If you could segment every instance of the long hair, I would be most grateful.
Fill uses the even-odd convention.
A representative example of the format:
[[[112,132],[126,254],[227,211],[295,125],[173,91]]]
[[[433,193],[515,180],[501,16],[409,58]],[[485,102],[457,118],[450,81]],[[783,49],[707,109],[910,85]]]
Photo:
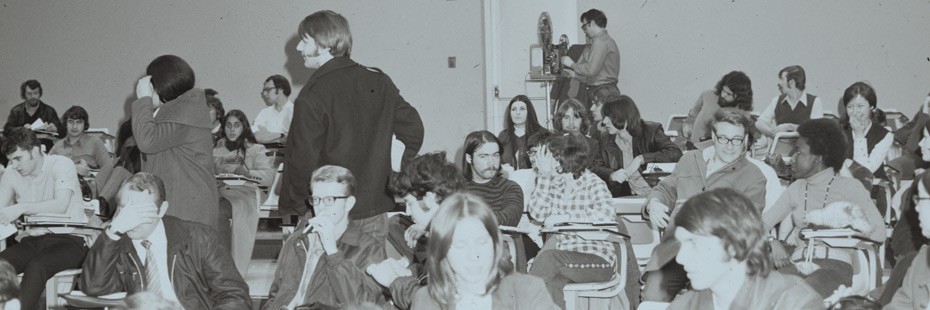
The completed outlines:
[[[527,117],[525,125],[525,137],[531,136],[543,128],[538,121],[535,109],[530,99],[525,95],[518,95],[510,101],[505,112],[505,128],[504,135],[500,137],[502,144],[507,144],[512,149],[517,150],[517,139],[511,114],[511,109],[516,101],[522,102],[525,104],[527,111]]]
[[[224,130],[221,130],[221,138],[228,143],[233,143],[237,152],[245,156],[247,147],[252,144],[256,144],[257,142],[252,131],[247,116],[240,110],[236,109],[228,112],[223,118],[223,126]],[[243,128],[242,132],[235,141],[230,141],[226,134],[225,127],[225,122],[230,117],[234,117],[242,123]]]
[[[590,111],[584,107],[582,103],[575,99],[568,99],[561,104],[555,114],[553,121],[555,131],[561,133],[565,133],[563,124],[562,123],[562,119],[567,113],[570,108],[575,116],[583,120],[579,129],[580,133],[586,133],[592,121],[591,120]]]
[[[760,213],[748,198],[733,189],[723,188],[704,192],[687,200],[675,217],[675,222],[679,227],[683,228],[696,235],[713,236],[721,239],[729,257],[741,262],[746,262],[748,275],[767,277],[773,266]]]
[[[643,122],[639,111],[633,99],[626,95],[622,95],[616,100],[607,102],[601,107],[601,112],[604,117],[610,119],[614,127],[618,129],[626,128],[630,135],[636,137],[640,136],[642,133]]]
[[[513,272],[513,265],[511,261],[509,252],[504,248],[497,221],[492,211],[481,198],[469,193],[457,193],[446,198],[441,204],[430,225],[430,239],[427,245],[427,261],[429,277],[428,290],[433,299],[439,302],[441,306],[447,307],[454,302],[457,293],[455,273],[446,258],[453,240],[455,228],[460,221],[467,218],[474,218],[481,222],[491,237],[494,250],[494,257],[489,275],[486,284],[486,291],[491,294],[503,278]]]
[[[734,101],[731,106],[735,107],[742,110],[751,112],[753,109],[753,95],[750,78],[744,73],[740,71],[732,71],[722,77],[715,87],[715,94],[719,98],[724,86],[728,87],[734,95]]]
[[[587,138],[578,134],[568,134],[555,137],[549,142],[549,148],[556,159],[559,163],[563,173],[571,173],[576,180],[591,166],[593,154],[588,154],[590,149]]]
[[[472,156],[472,160],[474,160],[473,155],[475,150],[488,143],[495,143],[498,147],[499,152],[503,150],[502,143],[491,133],[485,130],[471,132],[465,140],[464,150],[462,160],[462,172],[467,182],[472,180],[473,173],[472,170],[472,164],[467,161],[467,157]]]

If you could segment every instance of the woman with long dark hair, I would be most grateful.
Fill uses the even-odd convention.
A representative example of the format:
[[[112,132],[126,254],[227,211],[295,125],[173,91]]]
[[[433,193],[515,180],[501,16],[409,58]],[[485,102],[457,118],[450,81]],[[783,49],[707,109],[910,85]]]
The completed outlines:
[[[539,124],[535,110],[531,101],[526,95],[518,95],[511,100],[505,112],[505,129],[497,136],[503,146],[501,153],[501,165],[510,165],[513,170],[526,169],[530,167],[527,142],[527,138],[544,128]]]
[[[222,135],[213,151],[213,156],[217,173],[229,173],[246,177],[258,181],[261,186],[271,186],[275,173],[272,158],[266,155],[267,151],[263,145],[257,143],[246,116],[241,110],[232,110],[226,114]],[[255,188],[243,186],[221,186],[218,191],[221,198],[227,200],[230,204],[221,203],[220,214],[220,225],[219,234],[231,250],[233,259],[241,275],[246,273],[254,245],[254,241],[259,217]],[[225,224],[228,219],[232,220],[231,227],[228,232]]]

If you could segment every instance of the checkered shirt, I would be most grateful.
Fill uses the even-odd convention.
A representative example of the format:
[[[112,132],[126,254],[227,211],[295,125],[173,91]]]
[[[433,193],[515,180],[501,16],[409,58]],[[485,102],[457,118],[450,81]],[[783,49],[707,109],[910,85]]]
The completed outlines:
[[[586,169],[578,179],[567,178],[561,175],[539,176],[529,202],[529,208],[530,216],[539,221],[543,221],[550,216],[568,214],[571,221],[588,222],[615,222],[615,215],[610,203],[611,195],[605,183],[594,174]],[[610,241],[591,241],[572,234],[562,234],[557,237],[556,249],[597,255],[603,258],[612,266],[616,261],[616,247]]]

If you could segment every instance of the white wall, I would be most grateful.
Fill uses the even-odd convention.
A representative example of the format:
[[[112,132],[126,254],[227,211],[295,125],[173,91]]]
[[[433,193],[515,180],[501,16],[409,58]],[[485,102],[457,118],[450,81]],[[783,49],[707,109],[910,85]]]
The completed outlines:
[[[868,80],[877,91],[879,108],[895,108],[911,116],[930,90],[930,2],[913,0],[891,1],[845,1],[839,0],[817,1],[794,0],[786,1],[756,1],[578,0],[579,14],[591,8],[597,8],[605,12],[608,18],[608,31],[620,46],[621,54],[620,90],[634,98],[647,119],[665,122],[669,113],[686,113],[702,91],[713,87],[722,76],[731,70],[742,70],[752,79],[755,110],[762,110],[777,93],[777,71],[789,65],[802,65],[807,73],[807,88],[810,93],[821,96],[828,110],[834,111],[843,91],[855,81]]]
[[[0,118],[6,118],[10,107],[20,102],[19,85],[27,79],[39,79],[46,90],[43,99],[61,112],[76,103],[88,109],[93,127],[108,127],[115,132],[118,121],[126,118],[128,101],[134,97],[134,85],[154,56],[170,53],[184,57],[195,69],[199,87],[216,88],[227,109],[242,109],[253,118],[263,106],[259,93],[263,79],[272,74],[282,74],[292,79],[295,95],[311,73],[295,58],[296,28],[302,17],[321,9],[332,9],[348,17],[354,37],[353,58],[362,64],[379,67],[391,76],[405,98],[420,110],[427,130],[424,151],[445,150],[455,154],[467,132],[485,128],[483,27],[481,0],[322,1],[262,1],[232,2],[215,0],[193,1],[22,1],[0,0]],[[912,113],[930,90],[930,2],[914,0],[888,1],[760,1],[578,0],[576,17],[593,6],[608,14],[608,30],[620,45],[622,57],[620,88],[637,101],[647,119],[664,122],[669,113],[685,113],[701,91],[712,87],[723,74],[736,68],[745,71],[754,82],[756,110],[761,110],[776,93],[776,73],[784,66],[798,64],[807,68],[809,92],[822,96],[830,111],[846,86],[857,80],[869,80],[878,92],[879,106]],[[457,56],[458,68],[446,68],[446,57]],[[504,36],[520,36],[505,31]]]
[[[56,108],[59,114],[72,105],[83,105],[90,113],[92,127],[109,127],[112,133],[128,114],[128,102],[134,98],[134,86],[151,60],[162,54],[175,54],[187,60],[195,70],[198,87],[216,89],[227,110],[240,109],[253,118],[264,105],[259,95],[264,79],[273,74],[282,74],[292,80],[294,98],[310,75],[295,54],[297,25],[307,15],[320,9],[331,9],[348,17],[354,40],[352,58],[362,64],[380,68],[390,75],[406,100],[419,110],[427,128],[423,151],[448,150],[453,154],[468,132],[484,126],[483,95],[484,80],[481,1],[410,0],[385,2],[363,1],[115,1],[2,1],[0,10],[0,118],[6,119],[10,108],[22,101],[19,97],[19,84],[28,79],[39,79],[45,90],[43,100]],[[457,69],[446,68],[448,56],[457,56]]]

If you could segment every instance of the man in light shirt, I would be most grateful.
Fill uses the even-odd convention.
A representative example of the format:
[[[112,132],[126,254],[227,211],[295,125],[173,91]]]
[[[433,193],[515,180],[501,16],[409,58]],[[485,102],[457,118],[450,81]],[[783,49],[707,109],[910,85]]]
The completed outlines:
[[[35,216],[41,214],[54,214],[57,220],[72,222],[81,221],[83,212],[80,187],[75,166],[70,158],[57,155],[45,155],[40,149],[40,142],[33,131],[19,126],[6,133],[6,139],[2,147],[3,154],[9,159],[9,165],[0,180],[0,223],[8,225],[24,216]],[[58,272],[79,267],[87,251],[85,240],[78,230],[55,230],[62,233],[54,233],[44,228],[33,228],[22,231],[20,242],[0,252],[0,258],[11,263],[17,272],[23,274],[19,298],[23,309],[35,309],[39,301],[47,280]]]
[[[229,253],[219,242],[215,232],[211,227],[165,215],[169,205],[166,200],[164,182],[150,173],[140,172],[128,179],[121,188],[119,196],[119,207],[114,218],[91,248],[84,262],[81,284],[82,291],[92,297],[120,292],[131,294],[144,291],[150,292],[172,301],[177,301],[186,309],[251,309],[252,305],[247,284],[237,270]]]
[[[272,75],[265,80],[261,94],[263,100],[268,106],[260,111],[252,126],[252,130],[257,141],[264,144],[278,142],[284,142],[288,132],[292,118],[294,105],[288,98],[291,92],[291,87],[289,81],[284,77],[280,75]]]
[[[780,70],[778,87],[781,94],[773,99],[759,117],[755,124],[759,131],[769,137],[773,137],[776,133],[788,131],[796,131],[799,124],[806,120],[823,118],[823,105],[819,97],[806,93],[806,75],[804,70],[801,66],[793,65]]]

